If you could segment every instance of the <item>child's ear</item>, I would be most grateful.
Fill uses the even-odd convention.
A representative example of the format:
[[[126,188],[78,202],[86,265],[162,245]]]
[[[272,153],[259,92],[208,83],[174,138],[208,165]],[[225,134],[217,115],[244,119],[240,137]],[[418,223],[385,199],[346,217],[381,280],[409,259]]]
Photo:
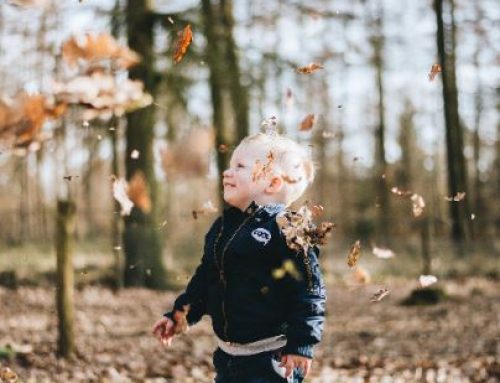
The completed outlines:
[[[265,190],[266,192],[271,193],[275,193],[280,192],[284,185],[284,181],[282,177],[278,176],[273,176],[271,179],[270,183]]]

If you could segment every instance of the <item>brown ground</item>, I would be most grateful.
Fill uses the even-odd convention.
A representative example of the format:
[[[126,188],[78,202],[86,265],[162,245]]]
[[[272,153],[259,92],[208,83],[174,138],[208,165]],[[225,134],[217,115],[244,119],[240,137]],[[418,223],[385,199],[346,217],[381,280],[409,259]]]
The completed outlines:
[[[341,283],[330,284],[329,288],[327,324],[323,342],[317,349],[311,376],[306,381],[310,383],[353,382],[500,382],[500,282],[477,278],[465,280],[438,282],[452,298],[435,306],[419,307],[404,307],[398,304],[416,285],[415,281],[403,280],[386,281],[392,293],[379,303],[369,303],[370,297],[381,286],[375,285],[353,288]],[[20,288],[16,290],[0,289],[0,350],[10,344],[18,352],[15,357],[0,359],[0,363],[18,374],[20,382],[173,382],[177,383],[198,382],[211,382],[214,376],[211,363],[211,354],[215,346],[210,331],[210,320],[206,318],[186,335],[174,341],[172,348],[164,349],[150,334],[150,327],[171,304],[175,294],[136,289],[123,291],[117,294],[101,287],[88,287],[76,293],[76,340],[78,351],[77,359],[68,363],[55,357],[57,323],[54,308],[54,291],[47,288]]]

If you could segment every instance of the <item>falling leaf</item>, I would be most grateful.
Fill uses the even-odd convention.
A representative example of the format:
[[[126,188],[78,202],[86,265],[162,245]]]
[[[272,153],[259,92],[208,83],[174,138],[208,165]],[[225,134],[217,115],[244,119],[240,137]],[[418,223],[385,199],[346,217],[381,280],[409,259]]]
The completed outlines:
[[[274,115],[262,121],[261,126],[265,133],[270,135],[277,134],[277,119]]]
[[[324,207],[321,205],[313,205],[311,208],[312,217],[315,218],[317,218],[323,215],[324,211]]]
[[[286,274],[288,274],[293,278],[296,280],[301,280],[302,278],[301,274],[297,269],[293,261],[288,259],[284,261],[281,267],[273,270],[272,275],[274,279],[280,279],[284,278]]]
[[[68,176],[63,176],[63,179],[68,181],[72,181],[73,178],[77,178],[80,176],[76,175],[77,176],[71,175],[66,175]]]
[[[472,213],[470,217],[472,221],[473,220],[475,219],[475,214]]]
[[[336,133],[331,131],[325,130],[323,131],[322,132],[322,137],[324,138],[329,138],[327,139],[334,138],[336,137]]]
[[[347,264],[351,267],[355,266],[360,256],[360,252],[361,248],[359,239],[351,246],[350,252],[348,256]]]
[[[445,198],[446,200],[451,202],[452,201],[457,202],[461,201],[465,198],[466,194],[466,192],[457,192],[455,196],[451,197],[446,196]]]
[[[72,37],[62,44],[62,55],[64,60],[68,65],[73,67],[82,61],[88,64],[94,64],[98,61],[106,59],[112,61],[121,68],[127,69],[139,63],[140,59],[138,54],[127,47],[119,44],[114,37],[106,33],[96,34],[88,33],[88,34]]]
[[[280,177],[282,177],[283,181],[290,184],[294,184],[302,180],[302,177],[297,178],[293,178],[285,174],[284,174]]]
[[[306,66],[297,68],[296,71],[299,73],[306,74],[310,74],[320,69],[321,69],[325,68],[320,64],[315,63],[311,63]]]
[[[289,88],[287,88],[285,99],[285,105],[286,109],[291,109],[293,108],[294,100],[293,94],[291,89]]]
[[[410,196],[414,193],[410,191],[407,191],[400,189],[397,187],[392,187],[391,190],[392,193],[396,195],[405,197]]]
[[[428,75],[429,81],[433,81],[437,75],[437,74],[442,72],[441,66],[438,64],[433,64],[430,71]]]
[[[428,287],[429,286],[437,282],[438,281],[437,277],[436,277],[432,275],[420,275],[419,280],[419,282],[422,288]]]
[[[285,237],[287,245],[290,249],[307,253],[307,249],[317,245],[322,245],[326,244],[331,232],[335,228],[335,224],[328,222],[323,222],[318,226],[312,221],[313,215],[309,208],[305,204],[296,212],[286,211],[277,216],[276,221],[282,233]]]
[[[424,200],[423,197],[415,193],[410,196],[410,198],[412,203],[413,216],[418,217],[423,213],[423,210],[426,205]]]
[[[138,150],[134,149],[133,151],[132,149],[131,156],[130,154],[131,159],[137,159],[139,158],[140,152]]]
[[[370,300],[372,302],[378,302],[390,294],[390,290],[386,288],[381,288],[383,289],[380,289],[374,294]]]
[[[382,248],[374,246],[372,250],[374,255],[379,258],[384,259],[386,259],[391,258],[395,256],[395,253],[390,249],[386,248]]]
[[[209,200],[204,203],[201,209],[195,210],[192,211],[193,218],[196,219],[197,219],[199,215],[209,214],[213,213],[217,213],[218,210],[217,209],[213,204],[211,200]]]
[[[175,48],[173,56],[174,63],[176,64],[180,62],[186,53],[188,48],[191,43],[193,39],[192,31],[189,23],[183,30],[178,32],[178,37]]]
[[[122,178],[118,179],[114,179],[112,189],[113,187],[113,194],[114,198],[118,201],[121,207],[121,216],[130,215],[131,210],[134,205],[132,201],[129,198],[127,194],[127,183],[125,179]]]
[[[168,16],[167,19],[171,24],[174,24],[174,21],[171,16]]]
[[[133,175],[129,180],[128,185],[127,192],[128,196],[135,206],[145,213],[149,213],[151,210],[151,201],[148,188],[147,181],[142,171],[138,170]]]
[[[218,151],[221,153],[227,153],[229,151],[229,147],[225,144],[220,144],[218,147]]]
[[[308,114],[302,121],[299,130],[302,131],[307,131],[311,130],[314,125],[315,119],[315,115],[313,114]]]
[[[272,151],[270,151],[267,156],[267,160],[266,163],[262,164],[258,159],[256,160],[252,171],[252,181],[255,182],[259,180],[260,179],[266,179],[271,173],[274,160],[274,156]]]

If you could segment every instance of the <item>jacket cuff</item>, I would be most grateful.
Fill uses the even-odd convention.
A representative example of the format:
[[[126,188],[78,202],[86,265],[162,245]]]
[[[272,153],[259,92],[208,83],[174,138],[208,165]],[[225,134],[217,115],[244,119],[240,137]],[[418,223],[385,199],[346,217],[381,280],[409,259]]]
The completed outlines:
[[[289,354],[298,355],[311,359],[313,359],[314,353],[313,346],[311,345],[304,345],[300,346],[298,345],[286,344],[283,350],[283,354]]]
[[[176,320],[175,320],[173,315],[174,313],[174,311],[171,311],[164,313],[163,316],[168,318],[174,322],[174,324],[176,324]]]

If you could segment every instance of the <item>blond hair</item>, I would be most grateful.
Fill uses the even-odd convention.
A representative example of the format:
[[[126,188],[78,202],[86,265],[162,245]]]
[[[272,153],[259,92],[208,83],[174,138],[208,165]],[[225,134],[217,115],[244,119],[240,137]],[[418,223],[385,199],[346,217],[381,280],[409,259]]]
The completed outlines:
[[[315,168],[309,152],[303,147],[296,142],[289,138],[275,133],[258,133],[245,137],[242,141],[239,146],[252,145],[257,145],[261,150],[265,151],[269,161],[272,175],[282,176],[284,183],[285,196],[287,205],[292,203],[302,196],[308,186],[314,180]]]

